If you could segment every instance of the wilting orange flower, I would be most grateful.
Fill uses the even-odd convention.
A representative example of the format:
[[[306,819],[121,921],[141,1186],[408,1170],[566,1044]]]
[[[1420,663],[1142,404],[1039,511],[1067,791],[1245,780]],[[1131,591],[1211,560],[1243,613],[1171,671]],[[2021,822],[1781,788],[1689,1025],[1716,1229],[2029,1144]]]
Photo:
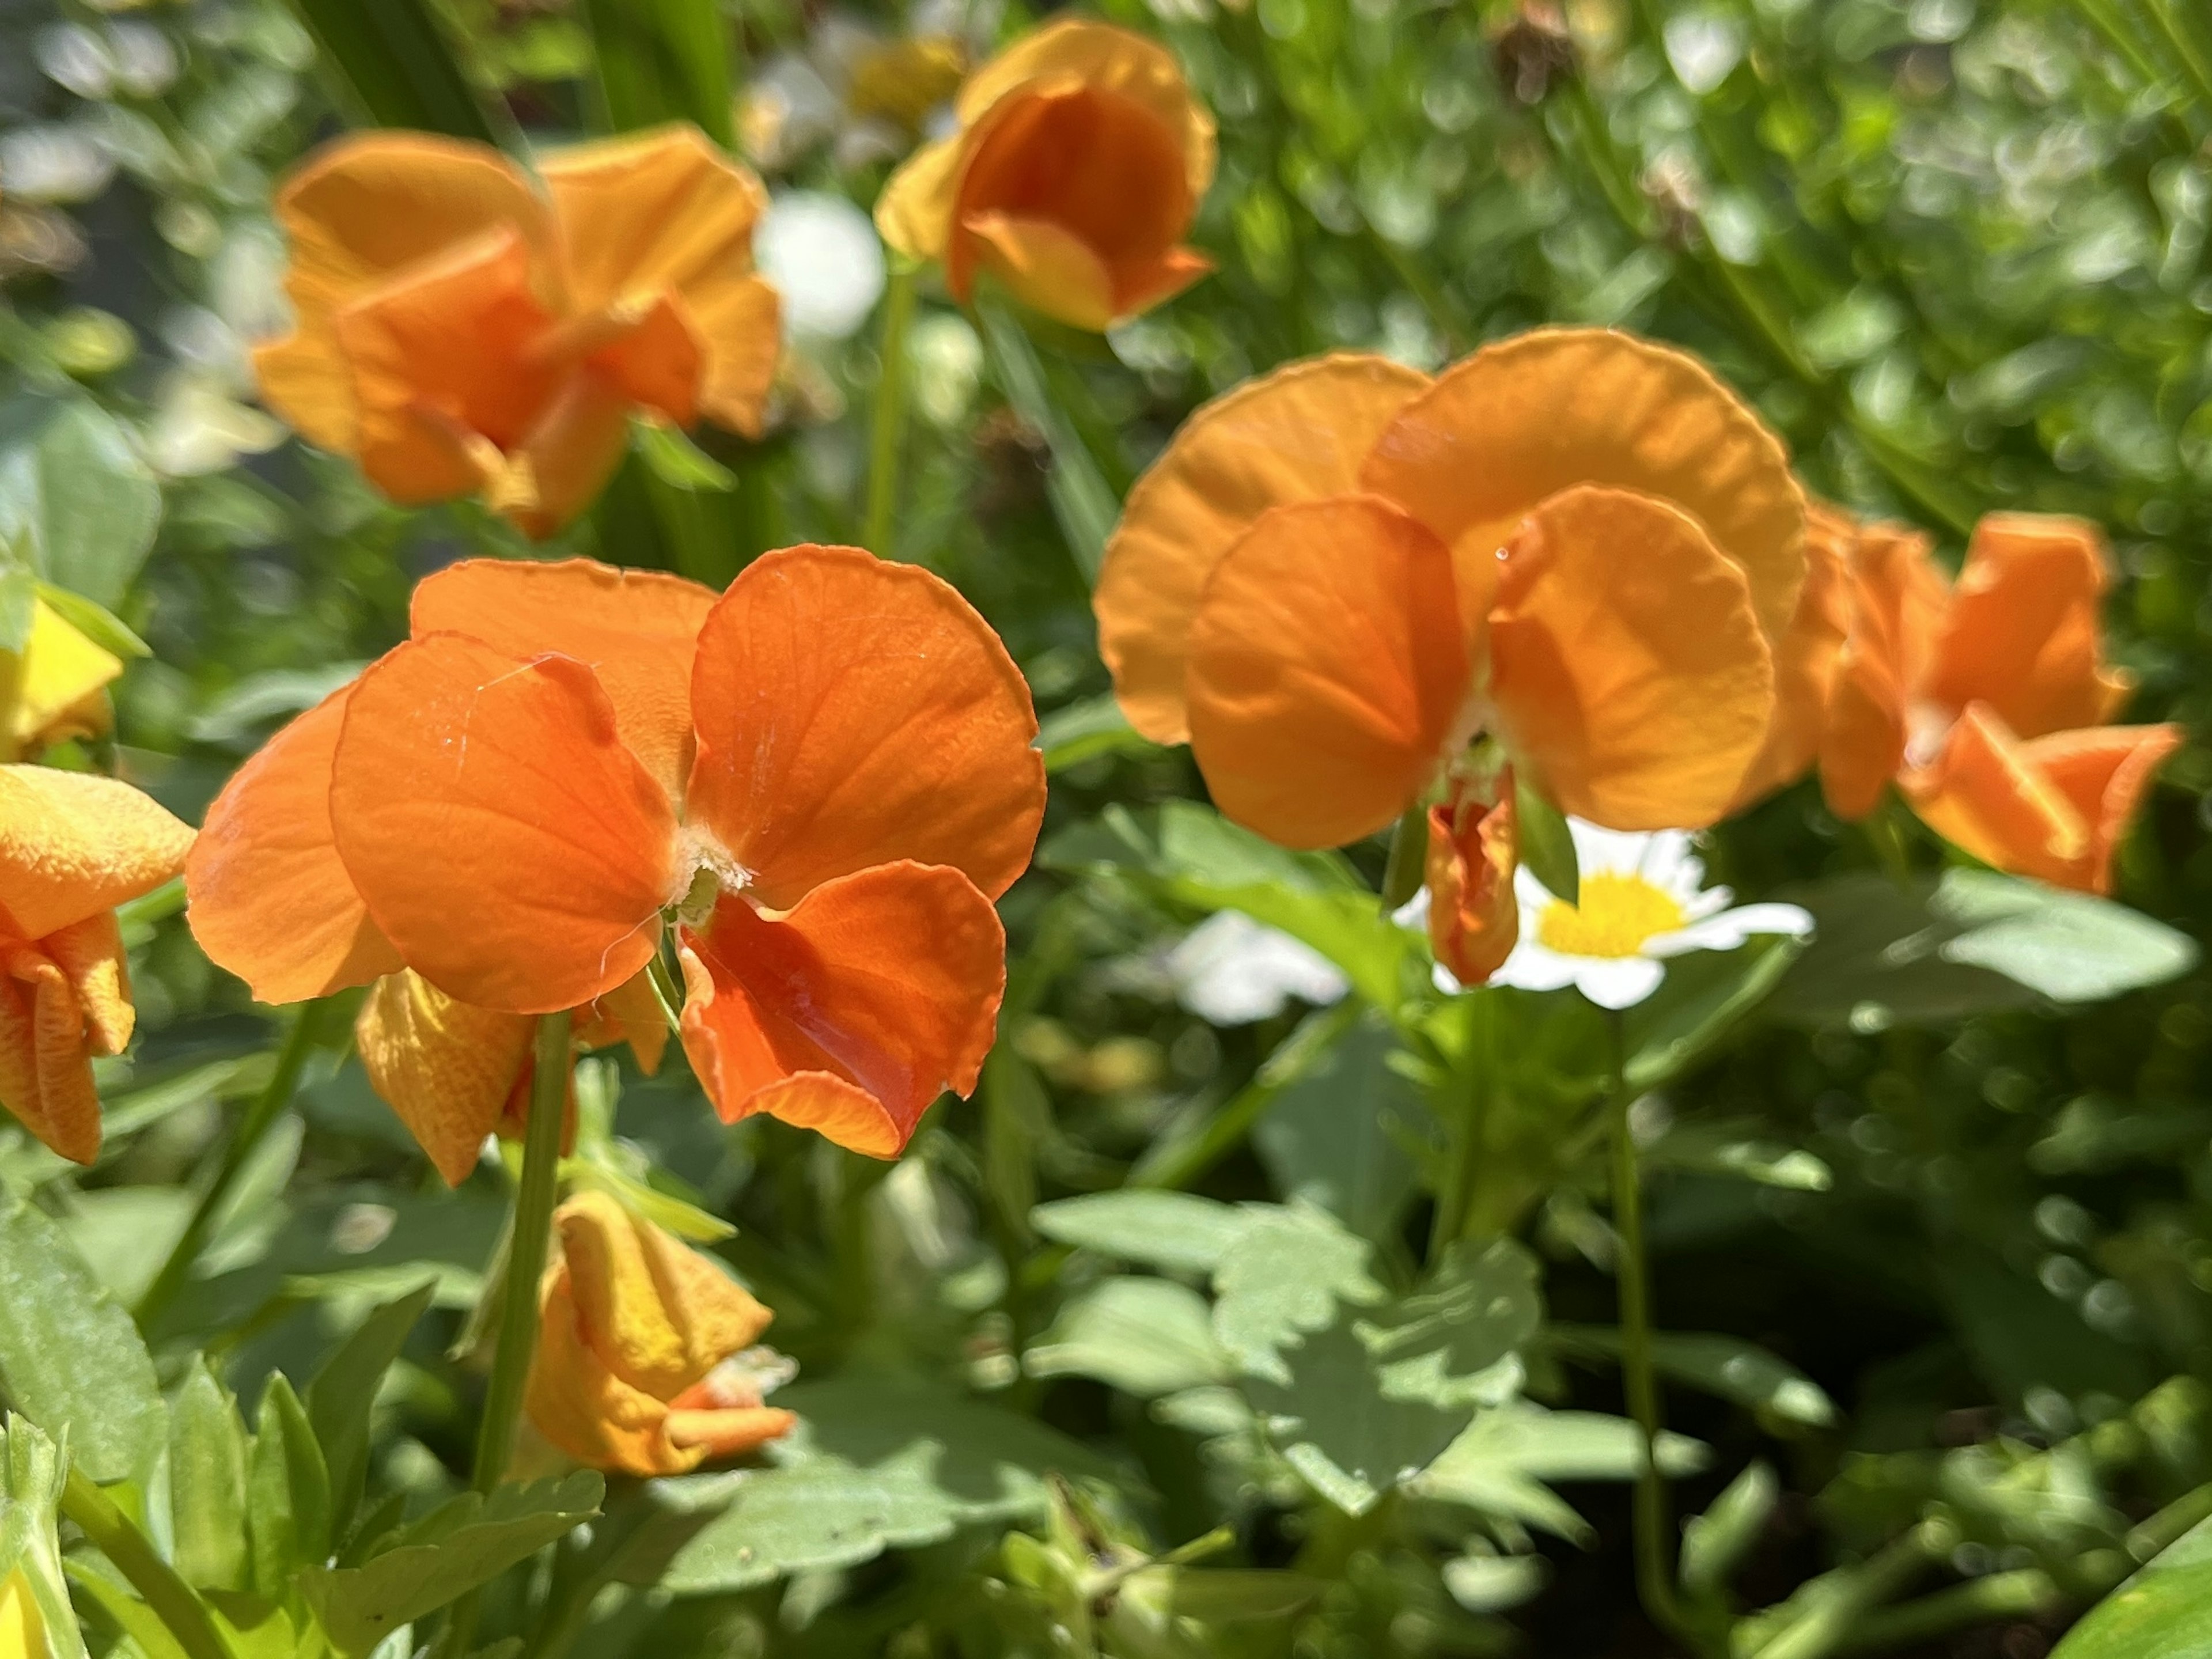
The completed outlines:
[[[185,862],[193,832],[142,792],[111,778],[21,765],[0,765],[0,1103],[54,1152],[81,1164],[91,1164],[101,1146],[101,1124],[90,1065],[92,1056],[122,1053],[135,1024],[125,951],[113,909],[174,877]]]
[[[111,728],[112,715],[105,689],[122,671],[118,658],[84,635],[42,599],[35,599],[31,627],[21,653],[0,651],[0,763],[34,756],[47,746],[72,738],[100,736]]]
[[[416,133],[372,132],[334,141],[289,179],[276,205],[292,246],[287,289],[295,312],[295,331],[254,353],[264,399],[313,443],[356,458],[374,484],[395,501],[412,505],[477,493],[533,536],[548,535],[590,502],[621,458],[633,410],[686,427],[700,417],[757,434],[779,350],[777,295],[752,270],[751,235],[766,199],[758,180],[687,126],[672,126],[555,151],[540,164],[536,183],[491,148]]]
[[[282,732],[239,773],[212,808],[186,879],[201,945],[269,1001],[316,995],[408,968],[459,1003],[509,1016],[592,1006],[635,1035],[624,988],[647,969],[673,915],[687,988],[683,1036],[696,1071],[726,1121],[765,1111],[878,1157],[896,1154],[942,1089],[972,1090],[1004,988],[1003,933],[992,902],[1025,869],[1043,809],[1044,779],[1027,688],[989,626],[937,577],[850,549],[806,547],[764,555],[720,595],[677,578],[595,565],[464,562],[423,581],[413,599],[413,637]]]
[[[542,1334],[527,1384],[526,1407],[534,1427],[556,1448],[585,1465],[647,1476],[683,1474],[708,1460],[739,1455],[788,1432],[797,1420],[791,1412],[763,1406],[758,1382],[743,1357],[774,1316],[711,1261],[601,1194],[586,1191],[568,1200],[556,1214],[556,1254],[542,1281]]]
[[[1993,514],[1976,525],[1955,586],[1930,559],[1926,538],[1892,525],[1857,526],[1849,553],[1850,625],[1829,706],[1820,757],[1823,787],[1832,811],[1849,819],[1871,813],[1893,776],[1915,811],[1947,840],[1994,866],[2081,890],[2109,892],[2113,854],[2157,767],[2183,739],[2178,726],[2117,726],[2106,724],[2126,700],[2132,681],[2101,661],[2100,605],[2111,578],[2101,534],[2088,522],[2051,515]]]
[[[1218,805],[1231,818],[1288,847],[1334,847],[1375,832],[1434,793],[1477,732],[1489,731],[1525,777],[1565,811],[1613,829],[1693,828],[1715,821],[1737,801],[1767,744],[1775,707],[1775,643],[1790,632],[1805,580],[1805,505],[1778,438],[1692,358],[1620,332],[1546,329],[1484,349],[1432,380],[1382,358],[1339,355],[1296,364],[1231,392],[1197,412],[1130,495],[1096,595],[1102,649],[1131,724],[1158,742],[1188,741]],[[1479,982],[1513,943],[1511,819],[1494,787],[1452,780],[1431,827],[1431,941],[1462,981]]]
[[[1211,261],[1181,243],[1214,173],[1216,150],[1213,119],[1193,98],[1172,56],[1155,41],[1104,24],[1069,19],[1036,30],[967,77],[954,104],[958,131],[916,152],[888,182],[876,209],[877,225],[890,246],[915,259],[942,262],[952,295],[966,302],[978,268],[989,272],[1029,307],[1078,327],[1098,331],[1172,296],[1212,269]]]

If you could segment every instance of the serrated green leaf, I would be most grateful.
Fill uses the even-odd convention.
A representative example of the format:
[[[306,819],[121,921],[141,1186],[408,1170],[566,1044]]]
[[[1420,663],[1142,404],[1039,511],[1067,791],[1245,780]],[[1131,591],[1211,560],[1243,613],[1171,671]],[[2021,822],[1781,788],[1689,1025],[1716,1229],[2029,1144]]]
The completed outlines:
[[[1468,1382],[1526,1345],[1540,1322],[1540,1264],[1528,1250],[1513,1240],[1456,1240],[1417,1292],[1393,1302],[1362,1322],[1362,1334],[1377,1358],[1389,1391],[1452,1404],[1466,1399]]]
[[[1384,1291],[1370,1273],[1370,1247],[1324,1212],[1307,1207],[1248,1206],[1246,1225],[1221,1256],[1213,1273],[1215,1340],[1245,1374],[1286,1382],[1289,1374],[1282,1354],[1290,1346],[1337,1322],[1340,1304],[1367,1308],[1383,1302]]]
[[[1353,1233],[1379,1241],[1394,1233],[1418,1185],[1419,1170],[1407,1143],[1417,1143],[1431,1122],[1419,1093],[1391,1063],[1400,1045],[1388,1022],[1371,1009],[1308,1068],[1281,1089],[1252,1131],[1254,1146],[1283,1196],[1312,1203],[1334,1215]]]
[[[1219,1201],[1179,1192],[1124,1189],[1052,1201],[1032,1209],[1030,1221],[1037,1232],[1049,1239],[1125,1261],[1168,1270],[1210,1272],[1250,1222],[1249,1212]]]
[[[1160,1278],[1114,1277],[1090,1286],[1063,1308],[1051,1328],[1024,1356],[1024,1368],[1033,1376],[1077,1375],[1092,1377],[1144,1400],[1225,1379],[1229,1367],[1212,1339],[1206,1302],[1189,1288]]]

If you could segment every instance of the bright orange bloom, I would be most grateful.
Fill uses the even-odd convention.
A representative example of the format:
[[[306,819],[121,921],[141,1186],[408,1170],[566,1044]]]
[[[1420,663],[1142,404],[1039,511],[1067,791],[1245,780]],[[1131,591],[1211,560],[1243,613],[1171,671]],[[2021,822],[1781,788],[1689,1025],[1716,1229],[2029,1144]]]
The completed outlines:
[[[1850,552],[1851,622],[1829,710],[1820,764],[1830,807],[1848,819],[1872,812],[1892,777],[1920,817],[1955,845],[1997,868],[2085,891],[2109,892],[2113,855],[2158,766],[2183,740],[2178,726],[2117,726],[2106,724],[2126,700],[2132,681],[2101,661],[2100,604],[2111,579],[2101,533],[2084,520],[2047,515],[1996,513],[1976,525],[1957,583],[1947,583],[1922,536],[1887,525],[1861,526]]]
[[[125,951],[113,909],[174,877],[185,862],[193,832],[149,798],[117,779],[21,765],[0,765],[0,1103],[55,1153],[88,1165],[100,1149],[101,1125],[90,1059],[123,1052],[135,1024]]]
[[[1805,582],[1805,505],[1778,440],[1692,358],[1623,333],[1546,329],[1480,350],[1433,380],[1378,357],[1337,356],[1293,364],[1200,410],[1130,495],[1095,598],[1103,651],[1131,724],[1157,742],[1189,741],[1216,802],[1228,817],[1287,847],[1334,847],[1376,832],[1429,795],[1476,732],[1487,730],[1549,799],[1594,823],[1625,830],[1703,826],[1736,803],[1767,744],[1775,708],[1775,642],[1790,632]],[[1453,807],[1432,819],[1431,867],[1488,893],[1485,867],[1510,858],[1511,820]],[[1431,905],[1431,935],[1446,965],[1472,983],[1512,938],[1508,908],[1473,950],[1457,897]]]
[[[187,877],[195,931],[208,954],[271,1001],[314,995],[409,967],[445,995],[478,1010],[517,1016],[592,1006],[635,1033],[623,988],[648,966],[672,913],[689,994],[682,1020],[687,1054],[726,1121],[765,1111],[878,1157],[894,1155],[945,1087],[969,1091],[991,1041],[1004,980],[1003,934],[992,902],[1025,869],[1042,812],[1044,781],[1028,689],[989,627],[942,580],[852,549],[805,547],[763,556],[721,596],[680,579],[595,565],[464,562],[423,581],[413,599],[414,637],[274,738],[217,799]]]
[[[1194,99],[1172,55],[1154,41],[1108,25],[1069,18],[1036,30],[967,77],[955,103],[958,131],[916,152],[889,181],[876,207],[877,225],[887,243],[914,259],[942,262],[953,295],[966,303],[978,268],[989,272],[1026,305],[1077,327],[1098,331],[1170,297],[1212,269],[1209,259],[1181,244],[1216,167],[1215,127],[1210,114]]]
[[[554,1218],[558,1250],[542,1282],[542,1334],[527,1385],[526,1408],[534,1426],[553,1446],[585,1465],[644,1476],[684,1474],[708,1461],[745,1453],[788,1432],[797,1420],[791,1412],[763,1406],[758,1385],[740,1358],[774,1316],[710,1260],[599,1192],[585,1191],[564,1202]]]
[[[558,150],[544,159],[535,182],[490,147],[416,133],[374,131],[335,141],[291,176],[277,196],[276,212],[290,239],[295,332],[254,353],[264,399],[313,444],[355,457],[372,482],[395,501],[412,505],[478,493],[533,537],[549,535],[588,504],[621,459],[632,410],[687,427],[701,417],[756,435],[779,353],[777,295],[752,270],[751,236],[766,200],[760,182],[688,126],[672,126]]]

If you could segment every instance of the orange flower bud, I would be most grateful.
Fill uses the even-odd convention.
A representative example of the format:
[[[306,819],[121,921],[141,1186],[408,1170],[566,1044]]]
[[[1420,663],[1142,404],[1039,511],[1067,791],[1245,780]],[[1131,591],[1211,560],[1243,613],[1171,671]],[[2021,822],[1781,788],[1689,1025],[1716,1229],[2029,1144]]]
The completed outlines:
[[[1486,983],[1511,953],[1519,934],[1519,910],[1514,878],[1517,862],[1517,815],[1510,768],[1496,780],[1494,804],[1486,805],[1474,790],[1462,790],[1455,801],[1431,809],[1425,880],[1431,896],[1428,926],[1436,960],[1465,986]]]

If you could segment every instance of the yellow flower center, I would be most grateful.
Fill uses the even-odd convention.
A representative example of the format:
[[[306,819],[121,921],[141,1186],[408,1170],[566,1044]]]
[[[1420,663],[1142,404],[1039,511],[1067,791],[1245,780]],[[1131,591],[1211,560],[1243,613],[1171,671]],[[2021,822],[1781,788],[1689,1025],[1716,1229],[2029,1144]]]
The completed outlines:
[[[1563,955],[1620,959],[1636,956],[1649,939],[1681,928],[1687,918],[1680,902],[1668,893],[1638,874],[1609,871],[1587,874],[1581,878],[1579,907],[1555,899],[1546,906],[1537,921],[1536,936],[1540,944]]]

